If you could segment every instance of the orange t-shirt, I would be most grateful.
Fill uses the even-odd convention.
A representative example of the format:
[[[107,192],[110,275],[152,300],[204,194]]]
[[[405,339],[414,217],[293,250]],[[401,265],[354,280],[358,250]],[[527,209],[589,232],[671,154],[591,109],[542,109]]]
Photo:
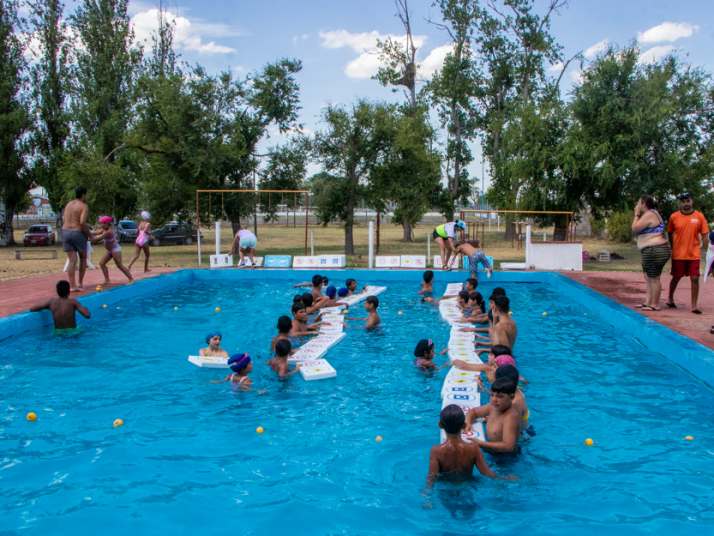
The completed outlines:
[[[695,211],[689,215],[685,215],[678,211],[670,216],[667,230],[672,236],[672,259],[681,260],[699,260],[701,257],[701,247],[700,236],[709,232],[707,221],[701,212]]]

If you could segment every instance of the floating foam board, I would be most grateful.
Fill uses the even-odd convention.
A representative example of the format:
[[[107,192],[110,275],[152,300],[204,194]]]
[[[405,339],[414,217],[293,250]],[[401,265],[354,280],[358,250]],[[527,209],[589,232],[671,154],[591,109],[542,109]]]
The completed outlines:
[[[464,270],[470,270],[470,262],[468,257],[464,256],[463,259],[463,266]],[[480,260],[477,265],[477,272],[485,272],[486,269]],[[494,266],[494,257],[487,255],[486,257],[492,269]]]
[[[293,354],[287,359],[292,362],[311,360],[316,360],[320,358],[332,347],[343,339],[347,335],[343,332],[339,333],[320,334],[303,345]]]
[[[375,256],[375,268],[401,268],[401,260],[399,256]]]
[[[400,259],[400,263],[402,268],[426,269],[426,256],[422,255],[402,255]]]
[[[463,288],[463,283],[449,283],[444,294],[444,297],[449,297],[456,296]],[[452,306],[456,306],[455,304]]]
[[[330,364],[330,363],[323,359],[319,359],[314,361],[304,361],[300,366],[300,372],[303,378],[307,381],[326,379],[336,377],[336,371]]]
[[[229,368],[227,362],[227,358],[222,357],[208,356],[188,356],[188,361],[194,365],[203,368]]]
[[[219,255],[210,255],[210,268],[224,268],[233,266],[233,256],[228,254],[221,254]]]
[[[288,255],[266,255],[264,261],[264,267],[269,268],[290,268],[292,261],[292,256]]]

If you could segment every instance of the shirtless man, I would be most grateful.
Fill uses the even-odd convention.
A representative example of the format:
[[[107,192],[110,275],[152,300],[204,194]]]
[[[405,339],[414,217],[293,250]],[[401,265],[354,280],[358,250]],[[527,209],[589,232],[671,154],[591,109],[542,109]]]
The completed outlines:
[[[502,345],[513,349],[515,345],[517,336],[517,328],[515,323],[509,314],[510,310],[510,302],[507,296],[494,296],[491,301],[491,309],[493,317],[493,326],[489,329],[490,339],[490,343],[477,343],[477,346],[481,346],[482,351],[493,345]],[[476,337],[484,338],[477,334]]]
[[[486,431],[487,441],[474,440],[480,447],[492,453],[517,453],[518,439],[521,427],[522,418],[520,412],[513,406],[517,385],[509,378],[498,378],[491,384],[491,399],[489,404],[471,409],[466,418],[466,431],[471,430],[472,424],[477,418],[486,418]]]
[[[75,310],[86,318],[90,318],[90,314],[89,310],[74,299],[69,298],[70,290],[70,284],[64,280],[60,280],[56,286],[56,290],[58,297],[52,298],[43,304],[32,307],[29,312],[38,312],[47,309],[51,311],[53,318],[55,330],[64,330],[76,328]]]
[[[460,435],[465,425],[465,418],[463,410],[457,405],[453,404],[442,408],[439,425],[446,433],[446,442],[431,448],[427,481],[427,485],[431,486],[438,477],[442,476],[452,479],[464,479],[472,477],[474,466],[478,468],[480,474],[496,479],[496,475],[488,466],[478,444],[464,441]]]
[[[68,275],[72,292],[83,291],[83,282],[87,266],[87,241],[90,235],[90,230],[87,224],[88,207],[85,201],[87,189],[79,185],[75,190],[75,199],[69,202],[66,206],[63,213],[63,224],[62,231],[63,249],[67,254],[69,263],[68,268]],[[79,285],[77,285],[75,273],[79,256]]]

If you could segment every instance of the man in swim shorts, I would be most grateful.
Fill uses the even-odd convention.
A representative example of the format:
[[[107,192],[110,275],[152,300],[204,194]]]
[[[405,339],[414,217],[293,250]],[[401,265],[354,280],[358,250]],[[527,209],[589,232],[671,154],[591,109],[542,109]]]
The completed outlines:
[[[91,315],[88,309],[80,304],[76,299],[69,298],[70,290],[70,284],[64,280],[60,280],[56,286],[56,290],[58,297],[52,298],[43,304],[32,307],[29,312],[38,312],[47,309],[51,311],[53,318],[55,330],[68,330],[76,328],[76,323],[75,312],[79,312],[83,316],[88,319]]]
[[[482,448],[493,453],[512,454],[518,451],[518,440],[521,427],[522,417],[514,406],[513,402],[517,388],[517,384],[506,378],[498,378],[491,384],[491,399],[489,404],[470,409],[466,418],[466,429],[470,430],[473,422],[479,418],[486,418],[486,431],[487,441],[479,440],[474,441]]]
[[[450,270],[449,263],[452,255],[456,255],[454,248],[455,235],[457,230],[463,235],[467,225],[461,219],[456,221],[444,223],[436,227],[433,231],[432,236],[439,246],[443,270]]]
[[[75,188],[75,199],[69,202],[65,207],[63,213],[62,239],[63,243],[63,250],[67,253],[68,263],[68,274],[71,291],[83,291],[83,283],[87,265],[87,242],[90,235],[90,230],[87,224],[88,212],[88,207],[85,201],[87,190],[82,186]],[[75,273],[79,262],[79,284],[77,285]]]

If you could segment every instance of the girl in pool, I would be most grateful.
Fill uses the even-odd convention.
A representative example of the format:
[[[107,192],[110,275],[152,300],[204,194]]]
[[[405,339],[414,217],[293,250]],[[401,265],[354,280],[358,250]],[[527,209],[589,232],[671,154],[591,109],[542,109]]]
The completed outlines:
[[[415,361],[414,359],[415,366],[425,371],[438,369],[434,362],[435,352],[434,342],[430,339],[423,339],[418,342],[414,351]]]
[[[93,233],[92,238],[93,243],[104,241],[106,252],[99,264],[104,276],[104,285],[110,285],[109,272],[107,266],[108,262],[113,258],[116,265],[127,277],[130,283],[134,280],[129,270],[123,265],[122,260],[121,249],[112,226],[113,218],[110,216],[101,216],[98,220],[101,227],[100,231]]]
[[[200,356],[215,357],[223,357],[228,358],[228,353],[220,347],[222,336],[220,332],[214,332],[207,335],[206,340],[208,347],[200,349]]]
[[[252,384],[252,380],[247,375],[252,371],[253,367],[252,361],[250,357],[247,353],[240,353],[232,356],[228,359],[228,364],[232,371],[223,381],[229,381],[241,388],[243,390],[249,390]]]
[[[142,222],[139,223],[138,230],[138,234],[135,243],[136,248],[134,257],[129,264],[129,270],[138,259],[143,250],[145,258],[144,261],[144,272],[150,272],[149,265],[151,233],[151,225],[150,220],[151,216],[148,211],[142,211],[141,214]]]

